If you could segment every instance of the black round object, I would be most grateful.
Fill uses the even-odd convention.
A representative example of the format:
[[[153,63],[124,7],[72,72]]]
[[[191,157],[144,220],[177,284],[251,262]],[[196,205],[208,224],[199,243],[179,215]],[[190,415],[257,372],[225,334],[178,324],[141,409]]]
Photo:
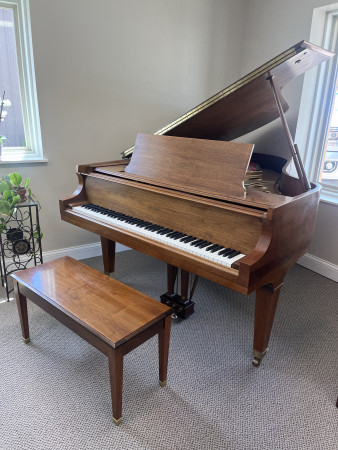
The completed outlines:
[[[27,253],[30,249],[30,242],[25,239],[17,239],[13,244],[13,253],[15,253],[17,255],[22,255]]]

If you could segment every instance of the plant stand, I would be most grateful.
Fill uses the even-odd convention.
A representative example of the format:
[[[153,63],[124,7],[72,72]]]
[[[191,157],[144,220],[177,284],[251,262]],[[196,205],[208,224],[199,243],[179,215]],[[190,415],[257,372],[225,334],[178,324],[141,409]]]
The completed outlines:
[[[6,230],[0,236],[0,245],[1,259],[0,263],[1,283],[6,291],[7,301],[9,301],[9,295],[13,290],[13,286],[8,286],[8,281],[12,282],[8,275],[16,271],[21,270],[34,265],[35,266],[43,263],[39,220],[38,203],[29,198],[23,203],[16,205],[16,212],[9,216],[6,222]]]

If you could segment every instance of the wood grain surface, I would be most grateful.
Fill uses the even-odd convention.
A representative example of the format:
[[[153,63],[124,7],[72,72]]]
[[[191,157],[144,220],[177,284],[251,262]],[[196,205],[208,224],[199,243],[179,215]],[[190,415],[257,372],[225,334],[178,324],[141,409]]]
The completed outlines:
[[[166,306],[155,300],[69,257],[65,257],[13,274],[13,278],[48,301],[57,305],[75,317],[81,319],[86,325],[103,337],[111,341],[113,348],[118,346],[152,324],[160,320],[170,313],[170,309]]]

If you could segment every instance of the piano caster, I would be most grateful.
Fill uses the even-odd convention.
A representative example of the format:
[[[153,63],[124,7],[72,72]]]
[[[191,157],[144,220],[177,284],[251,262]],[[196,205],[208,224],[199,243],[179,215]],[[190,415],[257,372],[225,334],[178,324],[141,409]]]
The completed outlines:
[[[253,352],[253,357],[254,357],[252,362],[253,366],[258,367],[260,366],[261,362],[267,351],[267,348],[263,353],[258,351],[254,349]]]
[[[258,367],[260,365],[261,361],[260,359],[256,358],[254,358],[252,362],[253,366]]]
[[[175,312],[171,314],[171,318],[174,320],[178,318],[177,314]]]
[[[191,315],[194,311],[194,305],[195,303],[189,300],[183,301],[181,300],[181,296],[177,294],[170,294],[166,293],[166,294],[161,295],[160,300],[161,298],[161,302],[174,309],[173,315],[177,316],[172,318],[176,318],[179,317],[184,319]]]

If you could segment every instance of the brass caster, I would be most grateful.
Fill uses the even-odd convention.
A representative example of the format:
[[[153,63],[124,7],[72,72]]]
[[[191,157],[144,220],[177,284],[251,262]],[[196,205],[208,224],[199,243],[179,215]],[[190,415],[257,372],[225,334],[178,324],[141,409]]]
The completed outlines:
[[[172,313],[171,316],[172,319],[177,319],[177,317],[178,317],[176,313]]]
[[[113,420],[114,424],[118,426],[118,424],[119,426],[122,420],[122,417],[118,418],[120,419],[115,419],[113,416]]]
[[[262,360],[255,357],[252,362],[253,366],[258,367],[260,365],[261,361]]]
[[[159,380],[159,384],[161,387],[165,387],[167,383],[167,380],[163,381]]]
[[[30,341],[31,343],[30,338],[23,338],[23,342],[26,344],[30,343]]]

